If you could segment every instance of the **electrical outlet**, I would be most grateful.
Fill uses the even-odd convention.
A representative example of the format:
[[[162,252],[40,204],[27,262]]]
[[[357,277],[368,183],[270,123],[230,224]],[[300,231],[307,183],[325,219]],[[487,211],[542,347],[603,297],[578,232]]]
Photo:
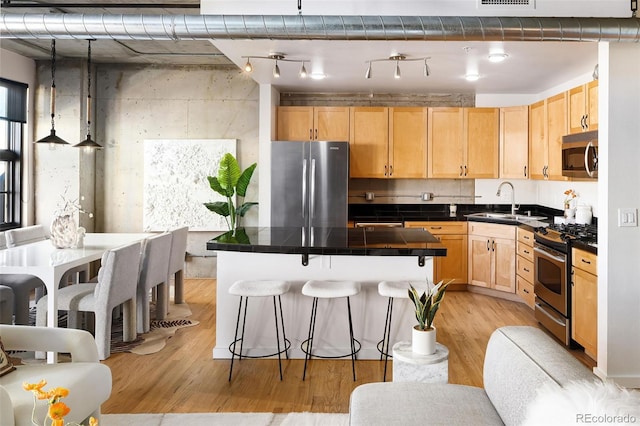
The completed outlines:
[[[618,227],[638,227],[638,218],[637,209],[633,208],[618,208]]]

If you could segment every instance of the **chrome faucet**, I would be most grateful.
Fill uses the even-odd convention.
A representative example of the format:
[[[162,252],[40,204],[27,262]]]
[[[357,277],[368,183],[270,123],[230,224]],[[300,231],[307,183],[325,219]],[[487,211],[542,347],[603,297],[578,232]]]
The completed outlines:
[[[497,191],[496,196],[500,196],[501,194],[501,190],[504,185],[509,185],[511,188],[511,214],[514,215],[516,214],[515,199],[515,192],[514,187],[512,183],[508,181],[503,181],[499,186]]]

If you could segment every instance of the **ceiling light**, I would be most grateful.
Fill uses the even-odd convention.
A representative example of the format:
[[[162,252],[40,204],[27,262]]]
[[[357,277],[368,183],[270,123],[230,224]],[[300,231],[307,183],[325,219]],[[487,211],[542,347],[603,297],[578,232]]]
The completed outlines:
[[[51,127],[50,134],[41,139],[36,141],[36,143],[49,143],[51,147],[55,147],[56,144],[64,145],[69,143],[64,140],[56,135],[55,128],[55,105],[56,89],[55,82],[56,60],[55,39],[53,39],[51,43],[51,67],[52,83],[50,93],[50,105]]]
[[[89,40],[88,44],[87,77],[87,109],[86,113],[87,121],[87,134],[86,139],[73,146],[77,147],[84,148],[86,152],[90,152],[94,149],[100,149],[103,147],[96,142],[92,140],[91,135],[91,113],[92,109],[91,84],[91,40]]]
[[[279,78],[280,76],[280,71],[277,60],[276,59],[273,73],[273,77],[275,78]]]
[[[320,72],[312,72],[310,75],[312,79],[317,80],[322,80],[326,78],[326,76],[324,73]]]
[[[466,80],[469,81],[476,81],[481,77],[477,74],[466,74],[465,77]]]
[[[278,62],[293,62],[301,64],[301,68],[299,74],[299,78],[306,78],[308,74],[305,63],[310,61],[306,59],[289,59],[285,57],[285,54],[281,53],[272,53],[267,56],[243,56],[240,58],[246,58],[247,60],[244,66],[244,71],[248,73],[253,72],[253,66],[250,60],[262,59],[266,59],[276,61],[273,70],[273,78],[280,78],[280,68]]]
[[[247,61],[244,67],[245,72],[250,73],[253,71],[253,67],[250,61],[250,56],[249,58],[248,56]]]
[[[493,53],[489,54],[488,58],[490,62],[497,63],[503,62],[508,56],[506,53],[500,52],[495,52],[497,53]]]
[[[372,62],[395,61],[394,79],[401,79],[401,72],[399,62],[404,61],[408,62],[415,61],[424,61],[423,75],[426,77],[430,76],[431,71],[426,61],[431,57],[427,57],[409,58],[403,54],[395,54],[387,58],[375,59],[365,61],[368,65],[367,69],[365,73],[365,78],[370,80],[372,73]]]

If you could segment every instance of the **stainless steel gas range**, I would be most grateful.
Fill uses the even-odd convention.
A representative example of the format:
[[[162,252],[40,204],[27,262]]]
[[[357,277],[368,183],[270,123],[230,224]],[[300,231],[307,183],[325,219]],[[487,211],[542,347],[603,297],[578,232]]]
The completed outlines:
[[[576,241],[597,246],[597,229],[596,225],[560,224],[555,224],[548,227],[536,229],[534,233],[534,258],[535,270],[534,291],[536,296],[535,301],[535,316],[538,321],[561,341],[566,345],[571,345],[571,328],[570,324],[571,312],[571,247]]]

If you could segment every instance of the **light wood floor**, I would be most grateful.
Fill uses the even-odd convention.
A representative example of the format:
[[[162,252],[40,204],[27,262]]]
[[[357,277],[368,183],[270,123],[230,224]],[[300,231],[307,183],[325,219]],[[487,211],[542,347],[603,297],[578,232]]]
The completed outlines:
[[[192,318],[201,322],[198,326],[182,329],[168,341],[167,347],[155,354],[142,356],[128,353],[115,354],[103,363],[111,368],[113,376],[113,389],[111,397],[102,407],[102,413],[231,412],[348,412],[349,394],[358,385],[382,380],[383,363],[378,361],[357,361],[357,382],[352,381],[350,360],[312,360],[305,381],[301,381],[304,360],[283,360],[284,380],[280,382],[277,370],[277,360],[246,360],[234,365],[234,376],[232,382],[228,382],[229,360],[212,360],[212,350],[215,340],[215,323],[216,285],[213,279],[190,279],[185,281],[185,299],[193,313]],[[482,386],[482,369],[485,348],[490,335],[496,328],[506,325],[537,325],[532,310],[523,304],[463,291],[449,291],[445,298],[437,319],[438,329],[438,341],[449,347],[449,383]],[[391,361],[387,378],[391,377]]]

